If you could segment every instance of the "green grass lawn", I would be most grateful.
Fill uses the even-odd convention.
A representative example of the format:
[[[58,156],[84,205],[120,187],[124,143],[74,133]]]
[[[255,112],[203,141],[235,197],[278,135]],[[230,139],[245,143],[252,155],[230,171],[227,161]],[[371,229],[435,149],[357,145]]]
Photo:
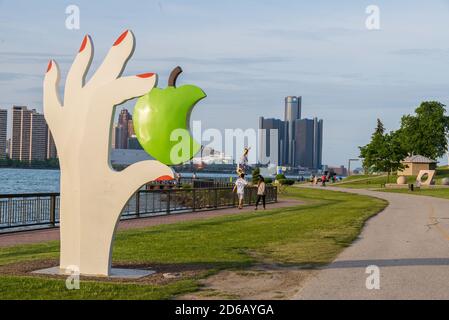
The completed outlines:
[[[356,176],[351,176],[346,178],[341,182],[329,185],[339,187],[359,189],[366,189],[379,188],[387,182],[387,175],[358,175]],[[390,177],[390,183],[395,181],[396,177]]]
[[[365,189],[373,189],[378,191],[409,194],[416,195],[430,196],[449,199],[449,189],[445,188],[426,188],[416,189],[412,192],[405,188],[403,189],[388,189],[381,186],[386,183],[387,176],[365,175],[358,175],[356,176],[351,176],[343,180],[343,182],[332,185],[334,186],[346,188]],[[436,185],[440,185],[442,179],[449,176],[449,166],[440,167],[438,166],[435,177]],[[416,176],[407,176],[407,183],[416,183]],[[396,183],[397,177],[395,174],[390,177],[390,183]]]
[[[396,183],[398,175],[391,175],[387,182],[387,175],[355,175],[345,178],[342,182],[334,184],[334,186],[347,188],[364,189],[379,189],[386,183]],[[435,176],[435,181],[437,185],[441,184],[441,180],[444,178],[449,177],[449,166],[443,166],[437,168]],[[416,176],[407,176],[407,183],[415,183],[416,179]],[[404,190],[400,191],[393,191],[396,192],[407,192]],[[445,192],[441,192],[441,194],[445,195]],[[439,195],[439,192],[434,193]]]
[[[114,245],[113,264],[160,265],[183,269],[191,265],[202,266],[202,273],[165,284],[131,283],[123,283],[86,280],[81,282],[81,289],[70,291],[65,288],[65,280],[30,276],[23,276],[0,274],[0,299],[169,299],[177,295],[198,290],[199,279],[223,269],[245,269],[258,262],[274,262],[282,264],[317,266],[331,262],[339,252],[352,243],[359,233],[366,220],[383,209],[386,205],[385,201],[364,196],[329,191],[298,188],[289,188],[285,196],[305,200],[306,204],[301,206],[229,216],[119,232]],[[0,248],[0,266],[9,267],[13,264],[35,263],[44,259],[58,258],[58,242],[30,245],[7,248]]]
[[[420,189],[416,189],[412,192],[407,189],[381,189],[380,191],[386,192],[399,193],[424,196],[430,196],[440,198],[449,199],[449,188],[422,188]]]

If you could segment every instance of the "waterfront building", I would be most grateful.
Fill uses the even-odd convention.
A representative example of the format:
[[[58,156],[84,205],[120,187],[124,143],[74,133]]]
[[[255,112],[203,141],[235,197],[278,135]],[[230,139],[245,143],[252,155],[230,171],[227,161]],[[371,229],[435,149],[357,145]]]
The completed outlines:
[[[128,139],[134,135],[134,130],[132,120],[132,116],[127,109],[124,109],[120,112],[117,125],[114,131],[115,136],[114,141],[114,145],[115,149],[128,149]]]
[[[288,167],[305,168],[313,170],[320,170],[322,165],[323,127],[323,121],[316,118],[312,119],[302,119],[302,96],[289,96],[285,98],[284,120],[276,119],[267,119],[263,117],[259,117],[259,162],[266,164],[266,160],[269,158],[269,163]],[[273,162],[273,151],[277,146],[277,160]],[[273,131],[278,134],[275,138]]]
[[[48,127],[43,114],[40,114],[36,112],[32,112],[30,119],[30,145],[29,158],[24,160],[33,161],[43,161],[47,159],[47,143]]]
[[[133,150],[143,150],[143,149],[138,140],[136,136],[134,135],[133,135],[128,138],[128,149]]]
[[[10,155],[12,160],[19,161],[29,161],[30,155],[30,137],[31,115],[32,111],[27,109],[27,107],[23,106],[14,106],[12,112],[12,125],[11,148]]]
[[[259,120],[259,161],[263,164],[267,164],[269,163],[277,165],[278,164],[285,164],[287,161],[287,157],[285,152],[285,148],[287,140],[287,127],[285,122],[281,120],[277,119],[265,119],[264,117],[260,117]]]
[[[31,162],[32,161],[43,161],[48,158],[49,153],[56,154],[56,148],[53,139],[49,140],[49,130],[43,114],[36,112],[36,110],[28,110],[28,108],[24,106],[14,106],[12,112],[12,132],[10,150],[10,158],[17,161]],[[53,149],[55,150],[48,150],[49,145]]]
[[[1,109],[0,110],[0,160],[6,159],[7,139],[7,110]]]
[[[323,120],[319,120],[315,118],[313,119],[300,119],[295,122],[296,148],[297,151],[295,159],[296,160],[294,165],[316,170],[320,169],[322,165],[322,148],[323,126]]]
[[[51,132],[49,128],[47,130],[47,142],[46,153],[47,151],[46,158],[49,159],[54,159],[58,157],[55,142]]]
[[[288,156],[285,162],[286,165],[294,166],[296,159],[296,139],[295,135],[296,131],[295,128],[296,120],[301,119],[302,100],[302,96],[289,96],[285,98],[285,105],[284,118],[285,124],[287,128],[287,132],[286,141],[288,142],[284,147],[285,149],[283,153]]]

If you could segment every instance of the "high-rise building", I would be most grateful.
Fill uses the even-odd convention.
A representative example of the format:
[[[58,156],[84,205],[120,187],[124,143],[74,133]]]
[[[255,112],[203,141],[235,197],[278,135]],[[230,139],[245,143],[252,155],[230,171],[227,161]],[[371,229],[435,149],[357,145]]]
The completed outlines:
[[[312,119],[303,119],[297,120],[295,126],[296,130],[295,134],[297,138],[296,141],[296,150],[297,150],[295,166],[298,166],[313,169],[320,169],[322,165],[322,155],[323,121],[316,118]]]
[[[21,161],[29,161],[30,155],[29,156],[30,148],[30,136],[31,114],[32,112],[23,106],[14,106],[12,112],[12,130],[11,145],[10,156],[12,160]]]
[[[271,149],[276,146],[271,145],[277,143],[278,154],[277,155],[277,165],[296,167],[302,167],[316,170],[322,168],[323,121],[316,118],[312,120],[306,119],[301,119],[302,105],[302,97],[298,96],[290,96],[285,98],[285,110],[284,121],[277,119],[266,119],[262,117],[259,118],[259,161],[265,161],[268,157],[272,158]],[[277,137],[274,137],[272,131],[277,130]]]
[[[44,161],[48,155],[47,149],[48,137],[48,127],[44,117],[44,115],[38,113],[34,110],[28,110],[27,107],[15,106],[13,107],[12,134],[10,150],[10,156],[13,160],[30,162],[34,160]]]
[[[259,152],[259,160],[265,163],[268,159],[270,163],[279,164],[283,165],[287,159],[285,152],[286,136],[286,126],[284,121],[277,119],[266,119],[260,116],[259,121],[259,139],[260,143]],[[273,142],[278,145],[272,145]]]
[[[133,135],[128,138],[128,149],[133,150],[143,150],[143,149],[138,140],[136,136],[134,135]]]
[[[296,155],[296,150],[295,125],[295,121],[301,118],[302,100],[302,96],[289,96],[285,98],[285,118],[284,118],[287,128],[287,135],[286,139],[288,142],[285,146],[284,152],[288,157],[286,160],[286,164],[290,165],[294,165],[296,161],[295,157]]]
[[[127,139],[126,142],[124,140],[125,136],[127,138],[127,132],[123,126],[119,125],[117,125],[114,130],[115,137],[114,142],[115,143],[114,148],[117,149],[127,149]]]
[[[51,132],[49,128],[47,130],[47,137],[46,142],[47,140],[46,154],[47,152],[46,157],[48,159],[54,159],[58,157],[55,142]]]
[[[134,135],[134,130],[132,121],[132,117],[127,109],[123,109],[119,115],[117,126],[115,129],[115,149],[128,149],[128,138]]]
[[[30,149],[29,162],[34,160],[39,161],[43,161],[47,159],[47,143],[48,127],[43,114],[40,114],[36,112],[32,112],[31,116],[30,127]]]
[[[1,109],[0,110],[0,160],[6,159],[7,135],[7,110]]]

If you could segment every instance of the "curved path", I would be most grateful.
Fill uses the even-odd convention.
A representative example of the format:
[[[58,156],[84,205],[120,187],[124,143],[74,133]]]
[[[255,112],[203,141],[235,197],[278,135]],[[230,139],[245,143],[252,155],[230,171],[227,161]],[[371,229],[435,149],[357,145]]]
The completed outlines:
[[[449,299],[449,200],[430,197],[403,194],[328,187],[326,190],[341,191],[378,197],[389,201],[389,206],[382,212],[368,221],[358,240],[340,254],[334,262],[323,268],[307,281],[297,295],[296,299]],[[380,288],[368,290],[366,285],[369,275],[366,268],[372,265],[378,266],[380,275]]]

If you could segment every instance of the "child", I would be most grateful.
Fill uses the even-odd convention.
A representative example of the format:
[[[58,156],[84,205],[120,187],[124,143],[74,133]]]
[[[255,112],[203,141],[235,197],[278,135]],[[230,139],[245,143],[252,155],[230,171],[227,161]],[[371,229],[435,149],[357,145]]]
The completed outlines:
[[[244,178],[246,176],[242,173],[237,180],[234,187],[233,192],[237,191],[237,193],[239,201],[239,207],[238,205],[239,210],[243,209],[244,191],[245,188],[248,183]]]
[[[259,203],[261,199],[262,201],[264,211],[266,208],[266,187],[264,179],[261,175],[259,178],[258,186],[257,199],[256,203],[255,210],[258,210],[258,205]]]

